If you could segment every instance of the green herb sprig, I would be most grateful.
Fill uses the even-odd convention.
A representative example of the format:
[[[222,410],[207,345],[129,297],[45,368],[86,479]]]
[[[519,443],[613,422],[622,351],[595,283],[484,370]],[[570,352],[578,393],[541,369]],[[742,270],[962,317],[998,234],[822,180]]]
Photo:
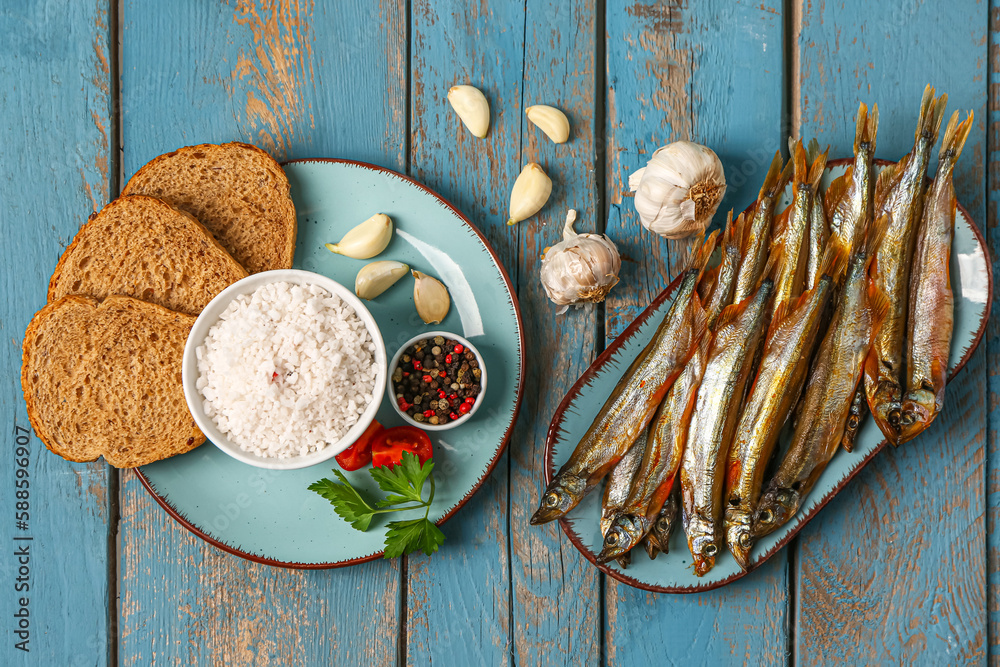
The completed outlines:
[[[311,484],[308,488],[325,498],[333,505],[335,512],[357,530],[367,531],[375,515],[412,510],[425,509],[424,516],[416,519],[388,522],[386,532],[384,558],[394,558],[406,553],[421,550],[428,556],[437,551],[446,537],[429,518],[429,510],[435,494],[435,482],[432,474],[434,465],[432,460],[421,464],[417,455],[403,451],[401,463],[393,467],[372,467],[369,472],[380,488],[389,495],[372,504],[354,488],[344,474],[335,468],[333,471],[339,482],[325,478]],[[430,485],[429,497],[425,502],[422,497],[424,485],[429,479]]]

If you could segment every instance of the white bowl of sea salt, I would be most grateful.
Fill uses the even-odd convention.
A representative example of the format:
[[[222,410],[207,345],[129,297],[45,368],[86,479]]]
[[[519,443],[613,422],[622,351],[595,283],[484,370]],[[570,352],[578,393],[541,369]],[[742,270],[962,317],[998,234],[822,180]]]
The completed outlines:
[[[276,270],[254,274],[227,287],[210,302],[196,320],[186,342],[182,367],[182,380],[185,397],[196,424],[214,445],[233,458],[254,466],[271,469],[298,469],[325,462],[353,444],[375,418],[386,385],[387,363],[383,340],[376,322],[362,302],[347,288],[325,276],[302,270]]]

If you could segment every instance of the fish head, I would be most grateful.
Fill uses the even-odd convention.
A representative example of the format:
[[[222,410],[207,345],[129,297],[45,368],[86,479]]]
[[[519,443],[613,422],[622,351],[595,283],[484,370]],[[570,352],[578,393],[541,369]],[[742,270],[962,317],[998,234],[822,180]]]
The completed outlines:
[[[661,513],[657,518],[654,523],[647,541],[654,540],[658,549],[664,553],[668,553],[669,545],[669,538],[676,521],[676,515],[671,516]]]
[[[604,536],[603,549],[597,557],[598,562],[605,563],[626,553],[639,543],[648,532],[648,524],[642,518],[627,514],[619,514],[613,521],[607,532]]]
[[[890,381],[880,380],[876,386],[874,393],[870,395],[869,403],[873,417],[880,429],[889,441],[894,445],[899,444],[899,433],[902,414],[900,398],[901,391],[898,385]]]
[[[769,534],[785,524],[796,512],[799,506],[801,497],[798,491],[793,489],[779,487],[770,489],[763,495],[753,518],[751,533],[752,537],[759,538]]]
[[[700,577],[705,575],[714,566],[716,558],[719,552],[719,543],[715,534],[713,524],[698,517],[692,520],[688,525],[688,540],[689,548],[693,558],[695,574]]]
[[[902,403],[899,424],[899,442],[902,443],[911,440],[928,427],[933,420],[937,413],[934,394],[926,390],[919,390],[914,392],[910,392]]]
[[[754,542],[752,532],[752,516],[748,511],[739,513],[727,513],[726,520],[726,540],[729,549],[740,566],[744,570],[748,569],[751,548]]]
[[[587,489],[587,480],[571,475],[558,475],[548,486],[543,494],[538,508],[530,520],[530,525],[538,525],[543,524],[563,516],[579,503]]]

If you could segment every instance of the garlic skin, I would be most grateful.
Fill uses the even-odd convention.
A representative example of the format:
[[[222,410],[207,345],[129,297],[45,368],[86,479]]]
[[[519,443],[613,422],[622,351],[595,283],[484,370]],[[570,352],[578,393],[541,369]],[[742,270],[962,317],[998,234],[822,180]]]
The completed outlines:
[[[559,144],[566,142],[569,138],[570,130],[569,120],[561,110],[547,105],[533,105],[525,109],[528,119],[548,136],[554,143]]]
[[[408,265],[397,261],[389,260],[383,260],[367,264],[357,274],[355,284],[355,292],[358,297],[370,301],[380,295],[393,285],[410,270]]]
[[[605,236],[587,233],[577,234],[573,228],[577,212],[571,208],[567,214],[562,241],[546,249],[542,256],[540,279],[547,296],[554,304],[563,306],[557,313],[564,313],[570,305],[579,306],[603,301],[610,290],[618,283],[621,260],[615,244]]]
[[[447,315],[450,308],[450,298],[447,288],[437,279],[413,269],[412,274],[415,279],[413,299],[418,314],[426,324],[440,323]]]
[[[654,152],[646,167],[635,172],[629,178],[629,189],[635,193],[634,202],[643,226],[665,238],[678,239],[702,232],[707,228],[723,197],[726,187],[722,163],[712,150],[702,145],[686,141],[678,141],[660,148]]]
[[[357,259],[368,259],[380,254],[388,245],[393,235],[393,225],[391,220],[387,215],[379,213],[373,216],[356,226],[346,233],[339,243],[335,244],[325,243],[327,249],[334,253]]]
[[[451,87],[447,95],[447,99],[469,131],[478,138],[485,138],[488,132],[490,120],[490,110],[488,102],[481,90],[469,85],[459,85]]]
[[[542,209],[550,196],[552,188],[552,182],[540,165],[536,163],[528,163],[522,170],[514,183],[510,197],[508,225],[513,225],[532,216]]]

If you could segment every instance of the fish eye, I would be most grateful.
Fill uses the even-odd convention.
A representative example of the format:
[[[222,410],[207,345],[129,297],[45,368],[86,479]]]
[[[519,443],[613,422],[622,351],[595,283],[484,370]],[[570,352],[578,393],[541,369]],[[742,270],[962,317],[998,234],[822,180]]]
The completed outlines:
[[[848,428],[853,429],[857,428],[859,422],[859,418],[855,415],[851,415],[848,420]]]
[[[760,515],[760,520],[765,523],[770,523],[774,520],[774,516],[773,512],[769,509],[763,509]]]
[[[738,542],[741,547],[748,548],[751,546],[751,538],[749,534],[745,532],[740,534]]]
[[[662,518],[657,521],[656,525],[659,530],[663,531],[667,530],[670,526],[670,522],[664,518]]]
[[[605,538],[605,544],[609,546],[614,546],[618,543],[617,533],[611,531]]]
[[[715,556],[718,550],[717,546],[714,543],[710,543],[705,546],[703,551],[706,555],[710,557]]]
[[[891,426],[898,426],[900,421],[900,409],[894,408],[888,412],[887,418]]]
[[[546,495],[545,500],[545,504],[549,507],[556,507],[559,503],[560,495],[555,492],[551,492]]]

